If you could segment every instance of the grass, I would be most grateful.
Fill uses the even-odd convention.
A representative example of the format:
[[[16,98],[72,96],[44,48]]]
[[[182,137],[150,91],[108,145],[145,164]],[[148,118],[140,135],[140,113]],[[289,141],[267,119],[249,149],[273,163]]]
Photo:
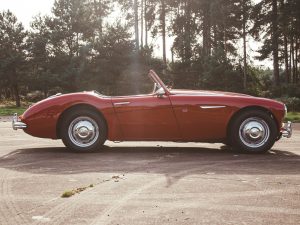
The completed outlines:
[[[7,100],[3,100],[5,101],[0,101],[0,116],[11,116],[15,113],[18,113],[18,115],[22,115],[24,112],[31,104],[30,102],[22,102],[21,105],[23,107],[17,107],[15,106],[15,102],[13,101]]]
[[[18,113],[18,115],[22,115],[27,108],[28,107],[15,107],[9,106],[7,107],[3,106],[5,107],[0,107],[0,116],[11,116],[15,113]]]
[[[296,123],[294,122],[299,122],[300,124],[300,112],[289,112],[286,118],[286,121],[290,121]]]
[[[90,184],[89,186],[85,187],[83,187],[71,190],[72,191],[65,191],[61,196],[61,198],[69,198],[76,194],[79,194],[89,188],[93,188],[94,186],[94,184]]]
[[[71,191],[66,191],[60,196],[63,198],[68,198],[74,195],[75,193],[73,190]]]

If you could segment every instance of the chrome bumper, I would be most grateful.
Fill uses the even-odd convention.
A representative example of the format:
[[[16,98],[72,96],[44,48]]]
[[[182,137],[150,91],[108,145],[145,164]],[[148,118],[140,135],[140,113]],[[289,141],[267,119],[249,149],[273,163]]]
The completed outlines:
[[[281,129],[282,133],[282,137],[289,138],[293,137],[292,136],[292,122],[289,121],[289,122],[283,124],[283,125]]]
[[[14,130],[22,129],[26,129],[27,127],[28,126],[24,123],[19,121],[19,118],[16,112],[13,116],[12,122],[12,126]]]

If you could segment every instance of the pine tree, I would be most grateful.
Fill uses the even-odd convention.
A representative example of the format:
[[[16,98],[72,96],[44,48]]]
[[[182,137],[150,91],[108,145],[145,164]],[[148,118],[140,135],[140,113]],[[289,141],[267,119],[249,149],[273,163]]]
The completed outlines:
[[[23,25],[19,22],[14,14],[8,10],[0,13],[0,70],[3,75],[4,73],[4,78],[11,89],[14,95],[17,107],[20,107],[21,104],[19,87],[21,82],[25,79],[26,75],[24,72],[27,64],[26,59],[26,48],[27,48],[25,40],[27,33],[24,29]]]
[[[259,51],[260,55],[259,59],[263,60],[264,59],[269,58],[272,54],[273,62],[273,73],[274,85],[277,86],[280,84],[279,73],[279,38],[278,15],[278,4],[277,0],[264,0],[254,6],[252,17],[253,17],[254,25],[252,29],[252,33],[256,39],[263,42],[263,48]],[[262,40],[261,39],[264,30],[265,36]]]

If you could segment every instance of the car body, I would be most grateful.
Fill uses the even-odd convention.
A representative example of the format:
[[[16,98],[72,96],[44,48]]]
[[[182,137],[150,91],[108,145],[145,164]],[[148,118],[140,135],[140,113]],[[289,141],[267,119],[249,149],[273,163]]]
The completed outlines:
[[[19,117],[15,116],[13,120],[13,129],[21,129],[33,136],[42,138],[63,139],[61,130],[65,119],[71,111],[75,112],[82,108],[84,112],[90,110],[99,116],[105,128],[105,133],[103,139],[113,141],[164,141],[187,142],[218,142],[232,144],[229,140],[231,126],[237,116],[250,111],[254,113],[257,111],[269,116],[273,122],[269,128],[262,122],[249,121],[244,128],[245,132],[240,134],[257,140],[257,136],[261,135],[265,126],[265,132],[273,135],[273,143],[282,136],[291,138],[292,130],[291,123],[283,124],[286,113],[286,108],[284,104],[273,100],[235,93],[211,91],[176,90],[169,90],[154,71],[150,71],[149,75],[154,83],[154,92],[149,94],[130,96],[104,96],[94,91],[52,96],[31,106],[24,114]],[[101,132],[95,121],[89,123],[87,118],[86,127],[83,123],[86,119],[82,119],[73,126],[73,135],[77,141],[89,133]],[[72,138],[72,131],[68,130],[71,134],[65,136]],[[254,115],[249,118],[261,118]],[[66,145],[72,149],[77,147]],[[94,150],[96,146],[87,150]],[[78,150],[85,150],[79,146]]]

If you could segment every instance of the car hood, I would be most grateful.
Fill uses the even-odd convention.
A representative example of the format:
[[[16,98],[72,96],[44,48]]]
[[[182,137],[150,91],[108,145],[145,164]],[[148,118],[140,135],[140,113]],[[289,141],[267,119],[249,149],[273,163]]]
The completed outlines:
[[[252,96],[244,94],[228,92],[215,91],[197,90],[189,90],[177,89],[173,89],[175,90],[171,90],[171,94],[181,95],[190,96],[233,96],[240,97],[252,97]]]

